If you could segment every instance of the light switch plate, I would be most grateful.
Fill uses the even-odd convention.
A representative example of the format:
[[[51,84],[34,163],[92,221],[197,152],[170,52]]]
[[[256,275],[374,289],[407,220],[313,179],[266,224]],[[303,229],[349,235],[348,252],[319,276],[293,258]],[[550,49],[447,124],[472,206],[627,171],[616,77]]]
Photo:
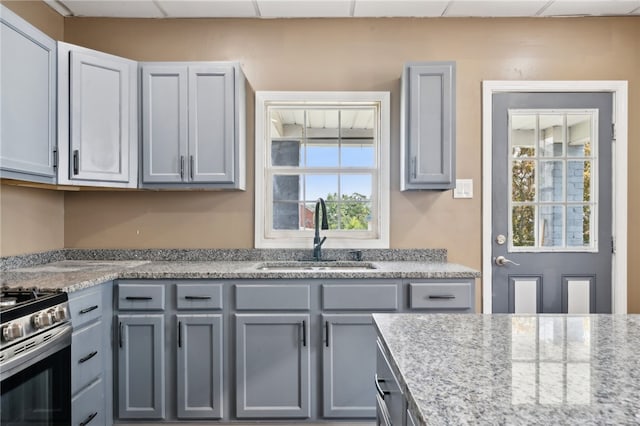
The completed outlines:
[[[456,179],[456,186],[453,192],[453,198],[473,198],[473,179]]]

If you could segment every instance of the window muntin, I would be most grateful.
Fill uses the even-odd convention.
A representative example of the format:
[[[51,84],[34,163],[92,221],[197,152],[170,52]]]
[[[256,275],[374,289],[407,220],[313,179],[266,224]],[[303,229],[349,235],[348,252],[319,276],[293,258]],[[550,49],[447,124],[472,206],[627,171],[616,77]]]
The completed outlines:
[[[300,101],[296,92],[278,94],[274,99],[268,100],[275,92],[259,92],[257,96],[256,119],[256,181],[262,181],[264,192],[256,191],[256,247],[310,247],[314,229],[313,216],[316,200],[321,196],[326,202],[330,229],[322,234],[329,237],[324,247],[388,247],[388,184],[389,118],[388,93],[370,92],[328,92],[336,99],[313,101],[314,91],[301,94],[312,98]]]
[[[509,184],[510,195],[508,212],[510,224],[509,245],[510,251],[597,251],[597,146],[597,110],[515,110],[509,110],[509,151],[511,155],[509,162],[510,179]]]

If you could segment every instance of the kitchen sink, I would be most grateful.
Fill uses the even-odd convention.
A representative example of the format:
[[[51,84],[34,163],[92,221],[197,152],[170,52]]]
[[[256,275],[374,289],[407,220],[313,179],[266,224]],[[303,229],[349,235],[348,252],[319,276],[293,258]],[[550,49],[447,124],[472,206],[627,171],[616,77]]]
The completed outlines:
[[[370,262],[352,261],[282,261],[278,262],[267,262],[261,263],[256,266],[256,269],[262,271],[275,271],[284,272],[289,271],[293,272],[306,271],[363,271],[377,269],[376,265]]]

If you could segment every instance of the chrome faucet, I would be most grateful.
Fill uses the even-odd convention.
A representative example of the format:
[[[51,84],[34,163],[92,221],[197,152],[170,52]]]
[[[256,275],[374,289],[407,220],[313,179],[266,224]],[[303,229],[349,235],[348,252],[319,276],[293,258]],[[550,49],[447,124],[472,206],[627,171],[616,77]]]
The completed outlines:
[[[321,260],[321,246],[325,241],[327,237],[320,238],[320,222],[319,218],[320,210],[321,209],[322,216],[321,229],[324,230],[329,230],[326,207],[325,202],[322,198],[318,198],[315,205],[315,213],[314,218],[315,232],[313,244],[313,258],[317,261]]]

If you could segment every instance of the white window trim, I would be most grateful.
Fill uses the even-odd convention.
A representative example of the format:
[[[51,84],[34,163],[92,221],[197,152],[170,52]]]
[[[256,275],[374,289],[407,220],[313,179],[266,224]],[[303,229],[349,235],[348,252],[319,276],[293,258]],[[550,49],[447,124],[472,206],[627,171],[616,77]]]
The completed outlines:
[[[264,170],[268,157],[265,143],[269,130],[269,124],[266,118],[267,105],[272,102],[290,102],[300,104],[316,104],[324,102],[331,104],[366,102],[375,102],[380,104],[380,135],[378,157],[379,172],[378,176],[380,188],[377,198],[379,214],[379,223],[380,231],[378,239],[338,238],[328,238],[322,247],[329,248],[389,248],[390,208],[390,92],[298,92],[256,91],[255,121],[255,239],[254,243],[256,248],[312,248],[312,237],[294,237],[285,239],[278,239],[266,238],[266,219],[265,196],[268,186],[265,180]]]
[[[628,81],[602,81],[483,81],[482,106],[483,196],[482,209],[482,280],[483,294],[482,299],[483,313],[492,313],[492,213],[492,101],[494,93],[509,92],[608,92],[613,93],[613,122],[615,126],[615,141],[613,145],[613,186],[612,190],[613,200],[612,229],[616,250],[612,257],[612,313],[617,314],[627,314],[627,243],[628,151]]]

